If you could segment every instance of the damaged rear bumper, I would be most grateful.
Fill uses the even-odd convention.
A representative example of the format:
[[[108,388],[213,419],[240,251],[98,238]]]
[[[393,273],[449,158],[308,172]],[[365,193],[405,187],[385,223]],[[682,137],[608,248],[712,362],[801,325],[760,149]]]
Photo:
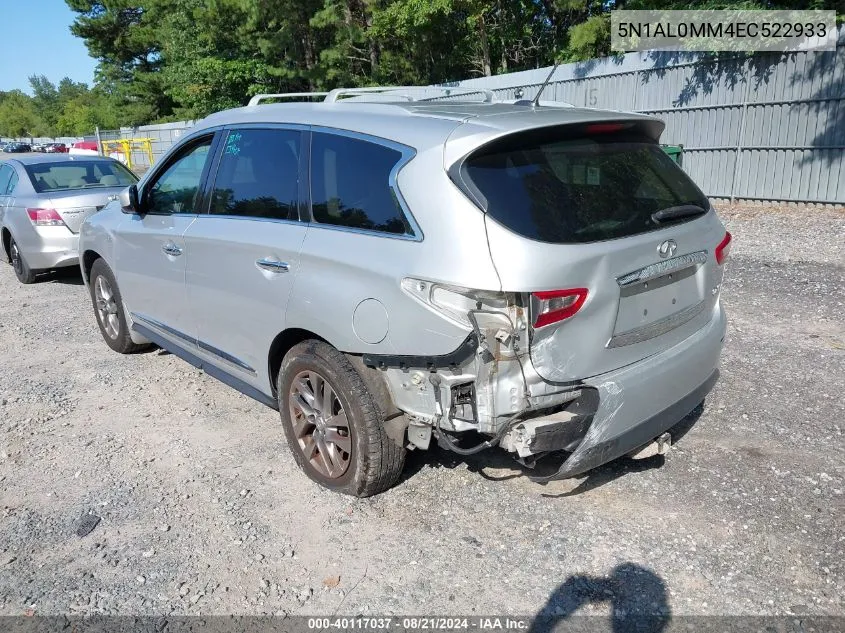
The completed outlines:
[[[694,409],[706,396],[718,380],[719,370],[715,369],[703,384],[667,408],[644,421],[631,427],[614,437],[604,440],[592,438],[586,437],[575,451],[564,463],[556,473],[547,477],[530,477],[534,481],[539,482],[563,479],[577,476],[596,467],[614,460],[648,443],[675,425]]]
[[[659,354],[619,370],[583,381],[598,392],[598,405],[588,429],[582,440],[556,473],[547,477],[531,477],[535,481],[541,482],[573,477],[638,449],[677,424],[701,402],[717,382],[719,374],[718,367],[726,323],[720,307],[719,313],[707,326],[681,343]]]

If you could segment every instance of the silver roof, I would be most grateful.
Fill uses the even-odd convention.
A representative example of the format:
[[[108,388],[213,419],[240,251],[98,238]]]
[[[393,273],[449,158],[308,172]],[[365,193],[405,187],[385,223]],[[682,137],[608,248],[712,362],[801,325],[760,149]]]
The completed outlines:
[[[350,99],[332,103],[322,102],[312,103],[304,102],[254,105],[215,113],[196,124],[195,130],[224,125],[238,125],[252,123],[284,123],[327,127],[352,131],[392,140],[421,150],[461,138],[473,138],[472,143],[480,145],[504,134],[541,127],[604,121],[633,120],[652,122],[656,137],[663,130],[663,124],[659,119],[634,113],[573,107],[550,107],[541,105],[535,108],[525,105],[498,103],[448,101],[432,102],[370,102]],[[460,133],[453,135],[460,126]]]

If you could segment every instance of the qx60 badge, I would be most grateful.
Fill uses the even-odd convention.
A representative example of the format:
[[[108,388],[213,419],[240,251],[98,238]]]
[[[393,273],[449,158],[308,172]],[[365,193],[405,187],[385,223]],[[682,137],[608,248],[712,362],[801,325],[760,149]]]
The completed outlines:
[[[677,249],[677,244],[673,239],[668,239],[659,244],[657,248],[658,253],[661,258],[666,258],[674,256]]]

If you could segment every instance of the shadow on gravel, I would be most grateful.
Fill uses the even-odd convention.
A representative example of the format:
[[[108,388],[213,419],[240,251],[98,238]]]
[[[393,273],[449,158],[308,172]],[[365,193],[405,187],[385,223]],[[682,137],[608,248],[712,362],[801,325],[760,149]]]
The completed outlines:
[[[534,468],[528,470],[502,449],[493,448],[471,456],[462,456],[439,447],[434,442],[428,451],[411,451],[408,455],[401,481],[409,479],[425,468],[445,468],[452,469],[465,464],[468,470],[489,481],[505,481],[531,475],[544,476],[556,473],[567,454],[562,452],[551,453],[538,460]],[[662,467],[666,458],[660,454],[655,456],[639,460],[623,457],[589,471],[575,489],[561,494],[543,494],[544,497],[554,498],[575,496],[595,489],[628,474],[642,472]],[[703,403],[669,430],[673,445],[679,441],[691,430],[703,413]],[[462,443],[468,447],[484,440],[482,436],[468,432]],[[511,471],[505,474],[492,474],[486,471]]]
[[[37,282],[52,283],[58,283],[68,285],[82,286],[84,285],[80,269],[76,266],[70,266],[52,270],[37,278]]]
[[[554,591],[532,621],[529,633],[552,633],[562,621],[571,617],[578,609],[587,604],[610,603],[611,610],[609,630],[615,633],[658,633],[664,630],[671,619],[671,610],[668,603],[666,583],[654,572],[635,563],[627,562],[616,566],[608,577],[596,577],[581,575],[572,575]],[[591,622],[587,630],[593,631],[606,630],[597,627]]]

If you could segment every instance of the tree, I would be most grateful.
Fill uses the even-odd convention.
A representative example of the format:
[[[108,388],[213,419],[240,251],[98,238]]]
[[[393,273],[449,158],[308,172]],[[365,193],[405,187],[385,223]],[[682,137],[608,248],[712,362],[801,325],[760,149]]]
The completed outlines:
[[[16,137],[36,136],[43,125],[36,112],[33,99],[18,89],[6,93],[0,104],[0,135]]]
[[[423,85],[536,68],[554,63],[585,60],[610,54],[609,11],[622,7],[630,9],[799,8],[834,8],[843,13],[844,0],[65,0],[77,15],[71,30],[85,41],[92,56],[99,60],[95,89],[97,96],[82,101],[83,86],[61,83],[55,89],[42,77],[32,78],[36,112],[48,127],[59,123],[53,103],[58,98],[60,111],[72,102],[62,121],[63,129],[74,129],[93,120],[86,112],[93,98],[123,126],[177,118],[198,118],[218,110],[243,104],[257,92],[293,92],[349,86],[388,85]]]

